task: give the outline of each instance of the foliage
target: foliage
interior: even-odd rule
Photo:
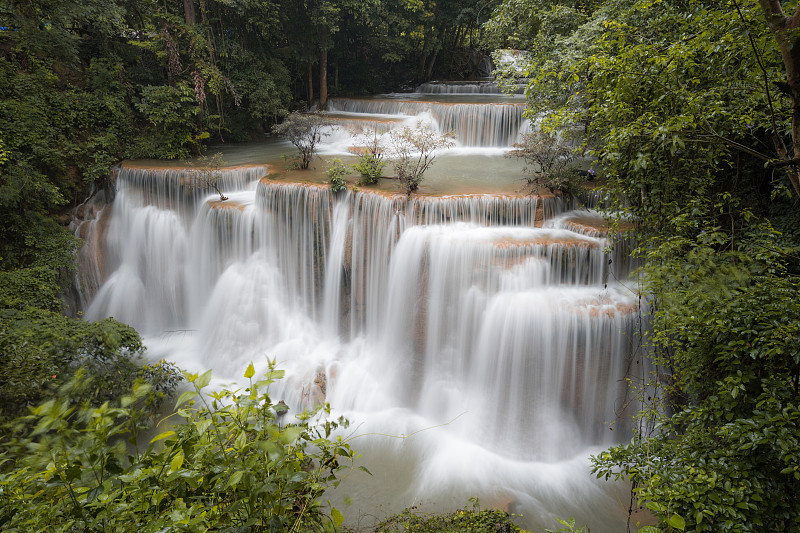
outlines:
[[[375,156],[368,152],[364,152],[359,156],[358,161],[353,167],[362,176],[359,180],[359,185],[372,185],[377,184],[382,175],[383,170],[388,162],[382,160],[382,155]]]
[[[539,130],[535,130],[529,133],[523,134],[523,142],[514,144],[515,149],[507,153],[507,157],[517,157],[523,159],[528,166],[524,170],[530,175],[527,179],[528,184],[547,188],[551,193],[557,191],[567,194],[574,194],[578,192],[579,176],[571,164],[575,157],[574,149],[566,145],[557,135]]]
[[[56,269],[44,266],[39,266],[4,272],[0,272],[0,308],[22,310],[31,307],[55,312],[61,310],[61,301],[59,297],[59,287]]]
[[[796,206],[786,199],[793,195],[785,172],[770,162],[782,157],[781,146],[790,142],[791,116],[788,94],[780,88],[786,75],[778,48],[757,3],[613,0],[590,2],[507,0],[497,12],[493,29],[498,44],[525,47],[520,57],[530,81],[526,94],[532,116],[539,116],[547,129],[582,132],[584,142],[603,170],[613,207],[627,212],[636,225],[641,245],[637,252],[647,259],[640,290],[648,302],[646,345],[657,370],[645,383],[633,383],[643,405],[636,438],[595,457],[597,475],[632,480],[637,499],[658,517],[661,531],[794,531],[800,519],[796,473],[800,459],[797,430],[798,350],[798,309]],[[526,22],[515,34],[513,20]]]
[[[227,390],[204,393],[212,374],[185,374],[193,389],[180,396],[178,413],[184,420],[152,439],[146,450],[139,450],[137,406],[148,393],[148,387],[137,383],[120,401],[96,407],[69,402],[73,390],[84,386],[79,378],[66,385],[59,397],[41,405],[15,423],[16,437],[2,444],[0,486],[6,503],[0,510],[0,523],[5,531],[162,531],[166,530],[271,531],[321,531],[340,522],[341,514],[332,508],[333,520],[325,512],[317,500],[326,488],[338,484],[337,472],[355,457],[347,442],[331,433],[345,421],[315,420],[315,413],[302,413],[297,423],[281,423],[286,407],[269,399],[269,385],[284,374],[271,367],[264,380],[252,381],[243,392]],[[255,373],[251,364],[244,376],[252,378]]]
[[[207,131],[196,131],[196,118],[201,111],[196,105],[194,92],[187,82],[174,85],[145,86],[141,90],[141,98],[137,103],[137,108],[148,122],[155,135],[140,139],[139,145],[132,149],[133,155],[141,157],[149,155],[159,158],[170,159],[186,158],[200,150],[202,140],[210,137]]]
[[[385,533],[411,531],[428,532],[457,532],[468,531],[474,533],[508,533],[522,531],[512,521],[513,516],[505,512],[497,510],[481,510],[477,499],[471,499],[472,507],[468,509],[461,509],[449,514],[435,514],[423,513],[416,507],[409,508],[382,521],[375,529],[375,533]]]
[[[152,392],[146,399],[146,415],[151,417],[177,385],[180,376],[174,366],[164,362],[143,366],[140,358],[143,348],[138,334],[130,327],[110,319],[91,323],[62,316],[59,295],[64,287],[55,269],[49,265],[0,272],[0,420],[4,421],[23,412],[30,407],[54,397],[77,371],[88,372],[90,385],[81,389],[81,396],[71,400],[84,400],[96,405],[116,398],[137,380],[143,380],[152,386]]]
[[[385,148],[376,128],[371,136],[367,134],[362,136],[364,151],[359,155],[358,162],[353,168],[362,175],[358,185],[372,185],[377,184],[387,163],[384,159],[384,154]]]
[[[224,201],[228,199],[221,191],[219,187],[222,177],[221,168],[226,164],[220,151],[210,158],[201,155],[198,159],[200,169],[193,174],[191,184],[193,188],[208,189],[212,189],[220,196],[220,201]]]
[[[405,126],[400,129],[393,130],[391,134],[392,154],[392,164],[396,174],[406,194],[410,194],[418,189],[424,174],[434,161],[437,150],[446,149],[454,145],[454,134],[450,132],[443,134],[438,133],[432,126],[419,122],[413,127]]]
[[[336,158],[332,161],[331,167],[325,172],[332,192],[337,193],[347,189],[347,185],[344,177],[348,172],[348,168],[344,165],[340,159]]]
[[[665,388],[659,408],[643,414],[660,426],[657,433],[640,435],[629,444],[615,447],[595,458],[595,472],[603,476],[632,478],[638,499],[660,518],[663,529],[681,523],[686,531],[792,531],[800,525],[800,500],[795,496],[800,485],[800,435],[796,432],[800,413],[796,392],[800,378],[800,352],[798,348],[800,308],[797,302],[800,286],[796,277],[786,276],[776,249],[770,249],[770,233],[760,233],[742,246],[759,245],[749,256],[738,253],[720,254],[708,246],[698,245],[683,259],[649,267],[650,290],[661,297],[656,311],[653,343],[663,358],[662,364],[673,369]]]
[[[5,419],[22,413],[27,406],[35,405],[55,395],[61,385],[69,381],[78,368],[86,368],[93,384],[82,391],[86,394],[80,398],[98,404],[115,398],[136,380],[149,376],[148,381],[169,384],[175,370],[167,365],[143,369],[139,358],[143,349],[138,334],[130,327],[109,319],[91,323],[65,317],[55,312],[32,308],[23,310],[0,308],[0,415]],[[175,383],[159,390],[159,398],[153,398],[152,402],[161,401],[174,387]]]
[[[561,526],[556,530],[545,529],[546,533],[590,533],[589,529],[587,528],[577,526],[574,518],[571,517],[567,520],[556,518],[556,520]]]
[[[274,126],[272,130],[275,134],[286,137],[300,152],[301,159],[300,168],[307,169],[312,159],[317,144],[321,141],[321,137],[329,135],[323,129],[332,123],[322,113],[303,113],[293,112],[286,117],[283,122]]]

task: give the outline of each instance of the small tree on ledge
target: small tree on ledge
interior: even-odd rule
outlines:
[[[423,178],[423,174],[433,163],[436,154],[436,150],[448,148],[454,146],[454,132],[441,134],[432,127],[419,121],[414,128],[406,126],[399,130],[391,131],[391,141],[394,158],[392,162],[393,167],[405,191],[409,195],[417,189]]]
[[[299,151],[301,155],[301,161],[300,168],[307,169],[312,159],[316,146],[321,140],[322,137],[329,134],[322,131],[324,127],[333,123],[321,113],[309,113],[305,114],[296,112],[292,112],[286,117],[282,123],[274,126],[272,130],[273,133],[287,138]]]
[[[221,169],[225,164],[220,151],[210,158],[203,156],[197,159],[200,164],[200,169],[194,173],[191,179],[191,188],[212,189],[219,195],[221,202],[229,199],[224,195],[219,188],[219,184],[222,178],[222,173]]]
[[[535,130],[523,135],[522,143],[514,143],[514,150],[507,153],[507,157],[517,157],[523,159],[527,165],[524,170],[527,175],[526,180],[528,185],[546,187],[552,194],[557,191],[568,194],[574,193],[578,187],[579,175],[572,166],[575,156],[574,150],[555,135],[539,130]]]

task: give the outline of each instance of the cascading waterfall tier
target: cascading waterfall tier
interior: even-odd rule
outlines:
[[[494,81],[479,81],[471,82],[467,81],[457,82],[452,81],[440,82],[435,81],[421,84],[416,90],[418,93],[427,94],[501,94],[502,92],[498,86]]]
[[[225,174],[226,202],[185,187],[191,176],[176,170],[119,170],[115,205],[105,230],[83,233],[103,238],[105,278],[85,315],[91,320],[111,316],[133,325],[144,335],[151,357],[164,357],[194,371],[212,367],[222,379],[236,379],[251,360],[262,370],[273,357],[288,374],[272,393],[298,411],[325,399],[371,436],[353,442],[375,477],[366,479],[353,475],[333,498],[351,498],[361,506],[351,513],[399,510],[421,499],[448,508],[476,495],[487,505],[505,505],[524,516],[527,527],[550,527],[552,516],[582,516],[594,531],[614,531],[624,523],[624,513],[616,512],[614,491],[589,480],[586,463],[587,450],[617,442],[629,432],[620,418],[629,404],[625,383],[635,362],[637,300],[623,283],[633,266],[624,260],[624,250],[608,251],[609,241],[588,219],[597,216],[559,198],[483,195],[443,197],[411,197],[347,191],[334,195],[328,187],[260,181],[264,168],[231,170]]]
[[[333,98],[328,101],[328,110],[333,113],[343,112],[371,116],[377,115],[385,117],[414,117],[424,113],[430,113],[442,133],[453,131],[460,145],[468,147],[507,147],[517,141],[521,130],[525,128],[524,111],[524,103],[448,103],[392,99],[355,99]]]

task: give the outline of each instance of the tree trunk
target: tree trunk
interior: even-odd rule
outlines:
[[[308,60],[308,86],[307,90],[308,98],[308,105],[309,111],[313,105],[314,100],[313,79],[313,73],[312,62]]]
[[[800,6],[791,17],[786,16],[782,8],[780,0],[759,0],[766,21],[778,44],[786,72],[787,84],[789,89],[792,112],[792,153],[789,154],[781,139],[776,139],[776,147],[781,159],[788,160],[800,158]],[[800,195],[800,168],[796,165],[787,165],[786,170],[796,194]]]
[[[433,71],[434,67],[439,51],[440,50],[436,49],[433,54],[427,68],[424,81],[431,81]]]
[[[185,20],[188,25],[194,25],[196,21],[195,11],[194,4],[194,0],[183,0],[184,9],[185,13]]]
[[[326,110],[328,96],[327,83],[327,67],[328,49],[323,47],[321,50],[320,61],[320,72],[319,76],[320,92],[320,99],[319,110]]]

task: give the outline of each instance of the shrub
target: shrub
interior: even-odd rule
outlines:
[[[514,144],[515,149],[508,153],[508,157],[517,157],[523,159],[527,165],[524,171],[528,174],[527,185],[546,187],[551,193],[560,192],[567,194],[572,194],[576,192],[580,181],[580,176],[571,166],[575,158],[574,150],[563,142],[559,137],[543,131],[537,130],[523,135],[523,142]]]
[[[359,185],[371,185],[376,184],[381,176],[386,163],[383,159],[384,155],[384,147],[378,134],[377,129],[374,129],[372,136],[363,135],[364,150],[360,156],[358,162],[353,168],[360,173],[362,177],[359,181]]]
[[[410,194],[418,189],[425,172],[433,164],[437,150],[451,147],[454,143],[454,134],[450,132],[443,134],[438,133],[434,128],[419,121],[414,128],[406,126],[399,130],[393,130],[391,138],[393,153],[393,167],[406,193]]]
[[[339,483],[335,473],[354,457],[351,448],[341,437],[331,440],[331,432],[345,420],[312,422],[316,413],[303,413],[297,423],[281,424],[279,420],[286,410],[285,404],[272,402],[268,393],[269,385],[284,375],[271,365],[264,379],[253,382],[254,369],[251,363],[245,375],[251,382],[243,392],[227,390],[202,393],[212,374],[185,374],[193,389],[184,393],[177,401],[182,422],[153,438],[144,452],[135,447],[140,421],[136,407],[148,393],[149,387],[139,384],[118,402],[92,407],[70,403],[71,390],[84,385],[80,376],[65,386],[60,397],[42,404],[15,424],[16,437],[0,444],[0,489],[5,503],[0,509],[0,526],[5,531],[107,531],[128,532],[151,531],[318,531],[341,522],[341,514],[333,508],[331,519],[316,500],[328,488]],[[126,446],[125,439],[130,437],[131,447]]]
[[[326,171],[326,175],[328,178],[332,192],[336,193],[347,189],[347,185],[344,178],[348,171],[347,167],[343,164],[341,160],[337,158],[332,161],[332,166]]]
[[[167,384],[174,382],[177,369],[168,365],[143,370],[140,357],[143,350],[140,338],[133,328],[110,319],[94,322],[73,319],[42,309],[29,308],[24,310],[0,309],[0,400],[0,419],[7,419],[25,412],[27,406],[34,406],[56,396],[60,387],[69,381],[78,368],[84,367],[92,378],[92,385],[71,399],[97,405],[116,399],[138,379]]]
[[[521,532],[520,528],[512,522],[512,516],[505,512],[497,510],[481,510],[477,499],[471,499],[472,509],[461,509],[449,514],[437,514],[423,513],[416,507],[409,508],[382,521],[375,529],[376,533],[389,533],[411,531],[435,533],[449,532],[453,533],[467,531],[474,533],[504,533]]]
[[[377,183],[387,162],[380,159],[367,152],[360,154],[357,164],[352,167],[361,174],[360,185],[373,185]]]

